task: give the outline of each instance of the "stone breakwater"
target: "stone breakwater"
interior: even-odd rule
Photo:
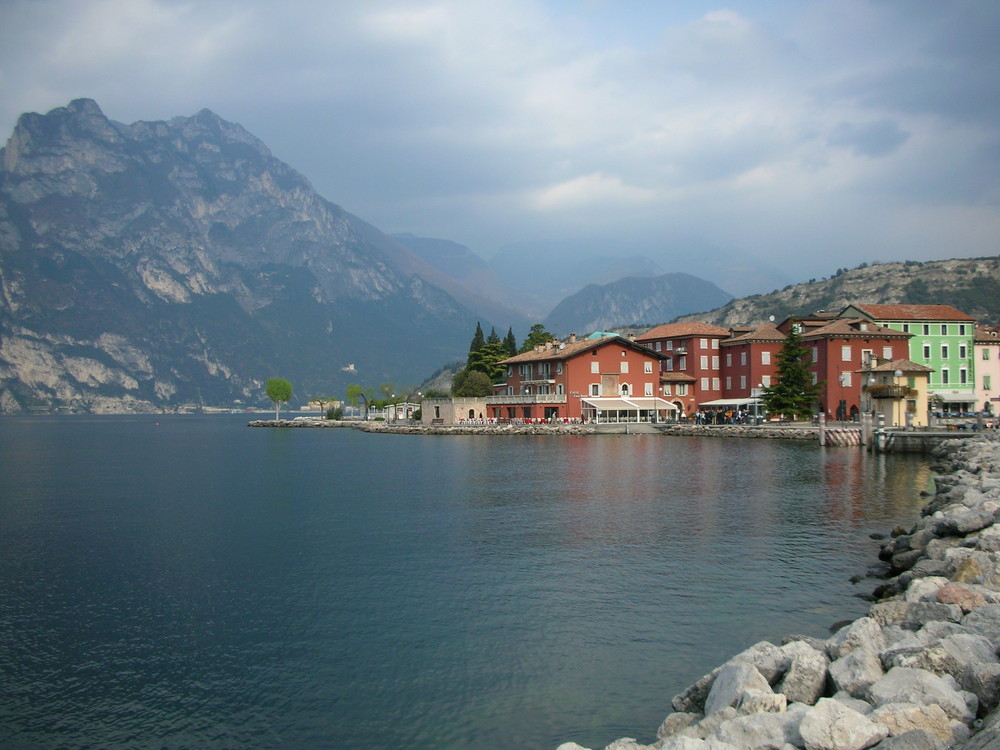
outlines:
[[[319,419],[295,419],[291,420],[252,420],[247,426],[254,427],[310,428],[351,428],[366,432],[375,433],[433,435],[592,435],[597,433],[593,426],[580,424],[492,425],[449,426],[390,423],[378,421],[342,421]]]
[[[1000,442],[994,439],[953,441],[935,448],[936,493],[911,530],[897,529],[881,548],[884,582],[874,591],[877,598],[867,615],[843,627],[827,640],[798,636],[786,638],[781,645],[759,642],[708,674],[671,700],[673,712],[659,726],[656,742],[646,745],[628,737],[613,742],[604,750],[944,750],[1000,750],[1000,460]],[[557,750],[583,750],[575,743],[564,743]]]
[[[759,438],[764,439],[782,439],[818,441],[819,429],[814,427],[784,426],[712,425],[687,425],[679,424],[665,426],[660,428],[665,435],[676,436]]]

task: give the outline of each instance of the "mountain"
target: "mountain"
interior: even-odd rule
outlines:
[[[517,331],[525,331],[545,313],[544,301],[530,294],[514,289],[502,282],[494,269],[468,247],[449,240],[421,237],[408,233],[398,233],[390,236],[441,273],[446,274],[463,287],[477,292],[480,296],[479,308],[492,320],[505,321]]]
[[[680,316],[677,321],[702,321],[724,327],[760,325],[772,317],[779,321],[791,316],[808,314],[821,310],[838,310],[853,302],[876,304],[948,304],[974,317],[981,323],[1000,326],[1000,256],[971,259],[957,259],[921,262],[911,261],[862,265],[853,269],[840,269],[831,278],[792,285],[769,293],[736,299],[716,309]]]
[[[651,277],[629,277],[604,285],[591,284],[559,303],[545,319],[545,327],[555,334],[583,333],[646,323],[650,325],[672,319],[686,312],[724,303],[732,299],[731,295],[705,280],[682,272]]]
[[[490,321],[477,306],[480,297],[373,227],[318,195],[303,176],[273,157],[265,145],[241,127],[204,110],[191,117],[126,125],[109,120],[93,100],[80,99],[46,114],[23,114],[0,156],[0,412],[49,407],[95,411],[142,411],[196,402],[219,405],[266,403],[261,386],[269,375],[291,379],[299,403],[310,393],[342,394],[347,383],[411,382],[464,353],[477,320]]]

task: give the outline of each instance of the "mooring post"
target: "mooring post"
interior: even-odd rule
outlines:
[[[825,412],[819,412],[819,445],[824,447],[827,443],[826,438],[826,419]]]

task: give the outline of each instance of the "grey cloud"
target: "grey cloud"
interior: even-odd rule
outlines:
[[[855,154],[871,157],[880,157],[892,153],[909,139],[911,134],[902,130],[895,121],[885,119],[874,122],[860,123],[840,122],[830,134],[828,141],[831,145],[850,148]]]

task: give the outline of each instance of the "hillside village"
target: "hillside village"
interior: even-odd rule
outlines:
[[[490,396],[424,400],[421,417],[428,424],[554,422],[597,422],[743,421],[763,419],[763,391],[777,383],[779,355],[791,336],[798,337],[808,353],[808,369],[819,393],[812,411],[831,420],[856,421],[862,413],[882,413],[888,426],[927,426],[937,417],[995,413],[1000,396],[992,386],[1000,382],[1000,337],[996,328],[978,325],[973,317],[949,305],[881,304],[852,303],[836,311],[822,311],[752,326],[727,328],[702,321],[674,322],[637,334],[599,333],[550,341],[500,361],[504,374]]]

